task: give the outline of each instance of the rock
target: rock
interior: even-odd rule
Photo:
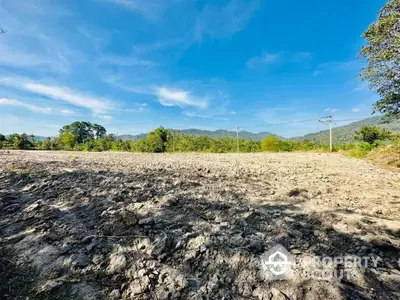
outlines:
[[[237,235],[233,236],[230,240],[230,244],[233,246],[238,247],[243,245],[244,244],[244,240],[242,236],[240,235]]]
[[[41,292],[46,293],[47,293],[56,288],[57,288],[63,284],[64,282],[62,278],[59,278],[57,279],[46,282],[43,286],[42,285],[39,289]]]
[[[170,244],[171,246],[171,241],[165,233],[164,237],[160,238],[157,238],[154,244],[153,248],[151,252],[151,255],[155,257],[159,256],[168,252],[169,248]]]
[[[207,246],[205,244],[201,244],[203,245],[200,245],[199,250],[198,248],[199,253],[203,253],[207,251]]]
[[[92,261],[94,264],[99,265],[103,262],[105,258],[103,254],[97,254],[93,256]]]
[[[290,298],[282,292],[279,290],[275,288],[271,288],[270,293],[270,300],[290,300]]]
[[[40,205],[42,201],[40,200],[39,200],[34,203],[30,205],[23,210],[26,212],[31,212],[37,209]]]
[[[250,237],[249,245],[249,249],[254,253],[261,253],[263,249],[263,246],[260,240],[256,237]]]
[[[131,294],[129,295],[134,296],[142,293],[148,290],[148,286],[150,282],[148,277],[143,277],[134,281],[129,285],[128,290],[128,294]]]
[[[108,273],[111,274],[119,273],[125,269],[127,265],[127,261],[125,255],[121,253],[114,253],[110,255],[110,261],[107,270]]]
[[[109,295],[108,298],[111,300],[116,300],[120,299],[120,293],[118,289],[114,289]]]
[[[83,254],[77,254],[72,261],[72,266],[75,267],[79,268],[83,268],[87,266],[91,263],[91,261],[87,255]]]
[[[84,237],[81,241],[81,243],[86,244],[87,244],[92,241],[93,238],[94,240],[95,236],[96,235],[91,235]]]
[[[147,217],[149,218],[144,218],[140,220],[139,221],[139,225],[151,225],[155,224],[155,220],[151,217]]]
[[[59,250],[59,254],[61,255],[66,254],[72,250],[73,248],[73,244],[71,243],[66,243],[62,244],[62,245]]]

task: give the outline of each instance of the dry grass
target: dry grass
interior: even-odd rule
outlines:
[[[368,159],[375,163],[375,164],[391,168],[396,169],[400,171],[400,147],[387,147],[389,148],[384,148],[378,149],[372,152],[368,155]]]

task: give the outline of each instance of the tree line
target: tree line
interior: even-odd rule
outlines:
[[[103,126],[82,121],[63,126],[56,137],[39,140],[32,135],[14,133],[6,137],[0,133],[0,148],[13,149],[88,151],[100,152],[105,151],[143,152],[152,153],[175,152],[197,152],[226,153],[237,152],[239,146],[240,152],[258,152],[265,151],[278,152],[320,150],[329,150],[329,145],[306,140],[282,140],[275,136],[267,136],[261,141],[254,140],[236,139],[229,136],[225,137],[213,138],[205,136],[199,136],[185,135],[178,131],[159,127],[152,131],[144,138],[136,140],[123,140],[114,134],[109,134]],[[335,150],[355,148],[370,149],[385,145],[391,140],[394,144],[398,137],[387,130],[374,126],[364,126],[354,134],[359,142],[349,144],[335,145]]]

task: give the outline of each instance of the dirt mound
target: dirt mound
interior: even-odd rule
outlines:
[[[0,292],[4,299],[131,299],[400,299],[400,224],[400,188],[399,175],[374,168],[366,162],[323,154],[169,155],[142,155],[110,153],[21,152],[1,153],[0,198],[0,269],[2,277]],[[380,257],[379,263],[354,268],[344,277],[326,280],[304,278],[299,270],[294,271],[293,280],[267,281],[261,267],[261,255],[276,244],[284,246],[297,261],[311,255],[323,257],[351,256]]]

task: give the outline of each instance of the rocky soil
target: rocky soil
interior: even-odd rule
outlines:
[[[266,299],[271,300],[304,299],[400,299],[400,175],[387,170],[379,169],[364,161],[328,154],[306,153],[258,154],[174,154],[160,155],[121,153],[102,153],[3,151],[0,155],[0,293],[2,299]],[[291,280],[269,281],[264,278],[260,256],[276,244],[284,246],[298,262],[308,255],[327,257],[346,256],[350,257],[367,256],[379,258],[379,263],[347,269],[341,263],[330,267],[334,270],[345,270],[346,276],[332,279],[308,278],[297,267]]]

